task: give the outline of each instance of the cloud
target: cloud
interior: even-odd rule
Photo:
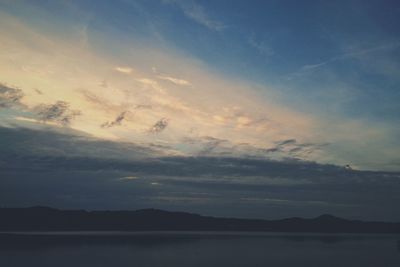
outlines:
[[[288,155],[289,157],[306,159],[310,156],[320,151],[324,148],[330,144],[328,143],[301,143],[294,139],[287,139],[275,142],[276,146],[271,148],[265,149],[266,154],[271,154],[271,153],[275,154],[279,153],[283,155]]]
[[[121,105],[119,104],[120,105],[111,102],[110,100],[105,97],[99,96],[99,95],[88,90],[80,90],[80,92],[84,98],[86,102],[87,102],[94,105],[98,108],[101,108],[109,111],[112,110],[119,110],[121,109]]]
[[[73,119],[77,116],[81,115],[81,111],[77,110],[71,110],[70,107],[69,103],[68,103],[64,101],[58,101],[53,104],[41,104],[35,107],[34,109],[39,119],[46,122],[47,121],[59,122],[63,125],[69,125]]]
[[[121,73],[126,74],[131,74],[133,71],[133,69],[129,67],[126,67],[119,66],[115,67],[115,70]]]
[[[106,80],[103,80],[100,84],[100,86],[104,88],[108,88],[108,84]]]
[[[4,84],[0,83],[0,108],[10,108],[14,106],[22,104],[20,102],[20,101],[24,96],[24,94],[22,90],[18,88],[14,87],[11,87]]]
[[[70,128],[53,127],[51,124],[44,128],[30,128],[24,127],[10,128],[0,127],[0,154],[4,155],[9,154],[19,155],[22,157],[44,157],[49,156],[54,157],[85,158],[99,158],[118,159],[122,160],[127,159],[139,159],[155,157],[169,154],[168,150],[173,154],[166,145],[161,148],[151,144],[143,145],[127,142],[114,142],[96,138],[83,132],[74,130]]]
[[[203,138],[203,140],[205,143],[202,150],[199,153],[200,156],[205,155],[209,155],[219,146],[224,143],[228,143],[228,141],[226,140],[216,138],[208,136],[207,136]]]
[[[53,104],[40,104],[33,108],[31,108],[21,103],[21,99],[25,97],[23,90],[19,88],[7,86],[1,83],[0,84],[0,108],[13,108],[17,106],[23,107],[24,111],[33,112],[35,117],[39,119],[16,116],[15,119],[20,121],[39,122],[55,122],[63,124],[61,125],[66,125],[70,124],[73,119],[82,113],[78,110],[71,110],[68,103],[64,101],[58,101]],[[33,90],[39,95],[43,94],[38,88]]]
[[[276,160],[239,157],[219,157],[197,156],[193,157],[173,156],[163,153],[166,147],[129,143],[122,143],[101,140],[70,129],[66,134],[66,129],[52,128],[45,130],[38,130],[26,128],[8,128],[0,127],[0,139],[2,144],[0,152],[3,171],[19,164],[17,160],[26,160],[31,159],[42,163],[35,165],[21,165],[21,171],[25,168],[31,168],[56,169],[72,166],[78,170],[86,169],[90,170],[113,169],[130,172],[129,176],[138,176],[132,172],[150,175],[178,176],[182,177],[191,176],[219,176],[230,177],[231,181],[241,182],[246,181],[246,177],[274,177],[296,179],[306,178],[316,182],[322,179],[345,177],[352,177],[356,183],[359,174],[368,177],[378,177],[383,174],[400,177],[400,173],[380,172],[373,172],[350,170],[344,166],[340,166],[325,164],[319,164],[315,162],[288,159],[284,160]],[[211,137],[203,137],[212,147],[227,141]]]
[[[316,150],[319,150],[325,147],[330,145],[330,143],[297,143],[294,148],[292,148],[290,149],[290,153],[297,152],[295,153],[300,152],[308,154],[311,153]]]
[[[125,180],[123,181],[128,180],[136,180],[140,178],[136,176],[125,176],[118,179],[119,180]]]
[[[177,85],[186,86],[192,85],[191,84],[190,82],[185,80],[172,77],[168,76],[158,76],[159,79],[166,80],[171,82]]]
[[[33,90],[39,95],[43,95],[43,92],[36,88]]]
[[[139,104],[135,106],[135,109],[152,109],[152,106],[151,105]]]
[[[150,128],[149,132],[154,133],[159,133],[163,131],[168,125],[169,124],[168,119],[164,118],[163,118],[159,120]]]
[[[124,120],[127,113],[127,111],[125,111],[123,112],[117,116],[117,117],[114,121],[106,122],[101,125],[102,128],[110,128],[114,126],[121,125],[122,121]]]
[[[348,51],[344,53],[330,58],[324,61],[318,63],[312,64],[308,64],[303,66],[297,71],[287,75],[288,79],[292,79],[303,75],[338,61],[341,61],[350,59],[359,58],[365,55],[382,51],[391,50],[396,49],[400,47],[400,42],[399,41],[395,42],[391,42],[383,43],[379,45],[372,46],[365,48],[360,48]]]
[[[24,128],[0,128],[0,185],[1,191],[0,200],[3,205],[17,206],[37,203],[59,207],[72,207],[90,209],[108,208],[112,209],[154,207],[200,212],[196,207],[201,209],[201,213],[247,217],[267,217],[272,211],[275,217],[298,216],[312,216],[327,212],[352,218],[368,217],[395,220],[400,218],[396,209],[400,204],[398,194],[400,187],[400,172],[377,172],[352,170],[345,167],[291,159],[283,160],[274,160],[239,157],[179,157],[165,155],[152,147],[129,143],[118,143],[97,139],[69,129],[52,128],[53,130],[36,130]],[[162,192],[153,188],[158,184],[163,186]],[[196,201],[184,202],[184,198],[196,198]],[[248,214],[248,206],[251,202],[253,214]],[[204,138],[212,142],[219,142],[213,138]],[[169,199],[168,206],[164,206],[166,199]],[[133,202],[135,206],[126,205]],[[231,213],[225,214],[228,209]]]
[[[211,30],[216,31],[221,31],[227,27],[223,23],[216,20],[210,18],[203,6],[200,5],[193,0],[184,1],[180,0],[166,0],[165,3],[175,4],[177,6],[182,10],[185,16],[191,19],[197,23],[206,27]]]
[[[21,116],[14,116],[15,120],[22,121],[37,123],[41,122],[60,123],[63,125],[69,125],[73,119],[82,113],[78,110],[71,110],[68,103],[64,101],[58,101],[53,104],[40,104],[32,108],[26,105],[21,103],[21,101],[25,96],[23,90],[19,88],[7,86],[0,83],[0,108],[14,108],[18,106],[23,107],[23,111],[28,112],[32,112],[34,117],[38,118],[32,118]],[[33,90],[39,95],[43,94],[38,88]]]
[[[16,116],[13,118],[17,121],[33,123],[38,124],[45,124],[47,125],[58,126],[58,123],[50,121],[45,121],[33,118],[26,117],[20,116]]]
[[[296,143],[296,139],[287,139],[289,140],[285,140],[276,142],[278,146],[283,146],[291,144],[295,144]]]
[[[281,152],[281,149],[278,147],[275,147],[271,148],[265,149],[266,153],[279,152]]]
[[[266,57],[274,56],[275,52],[269,44],[265,41],[259,41],[254,38],[254,36],[253,36],[248,39],[248,43],[254,48],[262,55]]]
[[[330,144],[328,143],[301,143],[293,139],[288,139],[275,141],[275,146],[267,148],[247,143],[236,143],[226,139],[222,139],[210,136],[198,136],[196,137],[187,137],[182,139],[181,142],[190,146],[193,155],[199,156],[222,157],[242,157],[266,160],[282,160],[286,158],[299,159],[309,159],[318,154],[324,148]]]

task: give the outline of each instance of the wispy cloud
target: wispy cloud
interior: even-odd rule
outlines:
[[[33,118],[26,117],[20,116],[16,116],[13,118],[17,121],[33,123],[38,124],[45,124],[54,126],[58,126],[60,125],[55,122],[49,121],[45,121]]]
[[[176,78],[169,76],[158,76],[159,79],[165,80],[173,83],[177,85],[186,86],[188,86],[192,84],[188,81],[181,79]]]
[[[211,18],[210,17],[207,13],[204,7],[197,3],[193,0],[184,1],[180,0],[166,0],[163,2],[167,3],[174,4],[180,8],[184,14],[185,16],[202,25],[214,31],[220,31],[226,28],[226,25],[225,25],[221,22]]]
[[[264,40],[260,41],[258,40],[253,36],[252,36],[248,39],[248,43],[254,48],[262,55],[266,57],[269,57],[274,55],[275,53],[274,49],[272,48],[268,42]]]
[[[125,176],[117,179],[120,180],[127,181],[132,180],[136,180],[140,178],[136,176]]]
[[[118,72],[125,74],[131,74],[133,71],[133,69],[129,67],[118,66],[114,68],[116,69],[115,70]]]
[[[396,42],[390,42],[379,45],[366,48],[352,50],[339,55],[333,57],[321,62],[313,64],[304,65],[297,71],[287,75],[288,79],[292,79],[300,76],[333,63],[338,61],[349,60],[347,59],[357,58],[361,57],[361,56],[377,52],[388,50],[396,49],[400,47],[400,42],[398,41]]]

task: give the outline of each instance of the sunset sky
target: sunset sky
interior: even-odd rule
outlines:
[[[262,218],[279,218],[287,216],[316,216],[322,213],[331,213],[349,218],[399,220],[400,183],[400,4],[396,1],[285,1],[103,0],[31,0],[0,0],[0,205],[12,207],[42,205],[60,208],[117,209],[159,208],[195,212],[208,215]]]

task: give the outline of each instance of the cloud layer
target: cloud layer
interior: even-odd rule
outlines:
[[[0,128],[0,137],[3,152],[0,156],[0,186],[1,190],[0,201],[12,206],[30,205],[30,203],[70,208],[114,209],[156,207],[170,209],[190,210],[213,215],[274,218],[289,216],[314,216],[324,213],[332,213],[350,218],[400,220],[396,208],[399,204],[400,173],[356,171],[343,167],[289,159],[281,161],[249,158],[215,157],[198,156],[194,157],[170,156],[163,155],[164,149],[157,146],[141,146],[129,144],[120,144],[82,136],[77,132],[67,134],[58,132],[57,127],[45,131],[19,128]],[[30,191],[22,190],[28,186]]]

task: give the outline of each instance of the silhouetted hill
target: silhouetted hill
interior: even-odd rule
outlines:
[[[322,215],[313,219],[295,218],[290,218],[278,220],[245,219],[227,218],[218,218],[183,212],[172,212],[154,209],[145,209],[133,211],[96,211],[74,210],[60,210],[47,207],[33,207],[29,208],[0,208],[0,231],[116,231],[258,231],[281,232],[313,232],[336,233],[400,233],[400,223],[378,222],[366,222],[355,220],[348,220],[329,215]]]

